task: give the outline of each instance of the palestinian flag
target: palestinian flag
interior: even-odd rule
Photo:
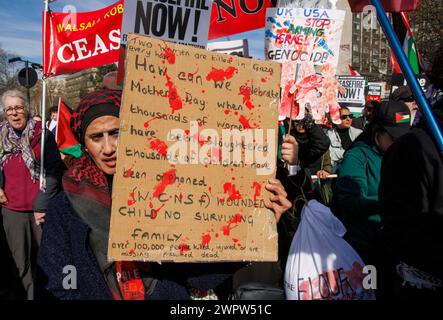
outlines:
[[[411,115],[407,114],[396,113],[396,123],[410,123],[410,116]]]
[[[359,72],[353,68],[350,64],[348,64],[349,72],[351,76],[361,76]]]
[[[410,64],[415,74],[419,74],[422,68],[421,65],[421,60],[416,47],[414,40],[413,33],[411,29],[408,15],[405,11],[400,13],[396,13],[392,15],[394,28],[395,31],[399,40],[403,42],[403,50],[408,58]],[[391,61],[393,68],[393,73],[401,73],[399,65],[391,51]]]
[[[76,158],[80,158],[81,154],[81,146],[74,136],[72,132],[70,124],[71,116],[71,111],[64,103],[60,97],[59,101],[57,118],[56,139],[57,146],[60,152],[64,154],[73,156]]]

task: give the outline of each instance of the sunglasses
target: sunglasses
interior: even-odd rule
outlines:
[[[342,120],[344,120],[349,117],[351,119],[355,118],[354,117],[353,114],[348,114],[344,115],[341,115],[340,118]]]

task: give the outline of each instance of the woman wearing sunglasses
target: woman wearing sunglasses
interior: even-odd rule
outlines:
[[[335,126],[327,132],[327,134],[331,142],[330,149],[330,153],[332,165],[332,170],[334,174],[336,172],[343,159],[343,156],[346,150],[350,147],[352,143],[360,134],[362,130],[352,127],[353,116],[350,111],[347,107],[342,107],[340,110],[340,115],[341,123]]]

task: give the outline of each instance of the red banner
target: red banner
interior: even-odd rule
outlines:
[[[76,13],[48,12],[43,12],[43,58],[44,76],[47,77],[75,72],[80,70],[99,66],[112,63],[118,61],[123,13],[123,0],[120,0],[114,4],[105,8],[96,11]]]
[[[273,6],[271,0],[214,0],[212,9],[208,39],[210,40],[231,35],[265,27],[266,9]]]
[[[419,0],[380,0],[383,7],[386,12],[393,12],[412,11],[417,10],[419,4]],[[352,12],[360,12],[364,11],[364,7],[370,5],[370,0],[348,0]]]

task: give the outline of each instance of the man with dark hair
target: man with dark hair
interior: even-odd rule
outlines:
[[[427,299],[443,297],[443,165],[443,157],[438,148],[433,135],[426,124],[426,120],[422,118],[418,124],[407,134],[397,140],[387,152],[382,162],[381,179],[379,191],[380,211],[382,217],[384,246],[387,256],[387,280],[391,280],[389,294],[398,299]],[[442,68],[443,64],[443,46],[441,44],[434,57],[430,74],[431,82],[440,93],[443,86]],[[432,105],[434,116],[441,130],[443,130],[443,100],[440,94]]]
[[[379,102],[375,100],[370,100],[365,103],[365,105],[361,117],[357,118],[352,121],[352,126],[357,129],[364,130],[366,127],[371,121],[373,117],[375,111],[379,109],[380,107],[380,102]]]
[[[418,110],[418,106],[412,93],[411,89],[407,86],[402,86],[398,88],[391,94],[390,99],[396,101],[403,101],[410,110],[411,114],[410,124],[412,125],[414,121],[415,117],[416,114]]]
[[[47,123],[47,127],[49,131],[51,131],[55,136],[56,132],[57,122],[58,106],[53,106],[49,109],[49,113],[50,119]]]

